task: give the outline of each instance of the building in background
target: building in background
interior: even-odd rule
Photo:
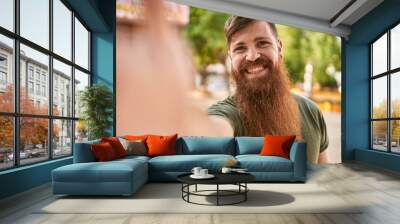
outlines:
[[[36,60],[26,56],[25,52],[21,51],[20,58],[20,81],[21,93],[27,93],[27,98],[32,104],[34,109],[48,110],[49,104],[49,70],[48,66]],[[71,76],[64,73],[64,72],[54,69],[53,84],[53,112],[56,116],[65,117],[70,116],[72,112],[72,95]],[[7,86],[14,86],[13,61],[13,49],[9,46],[1,42],[0,43],[0,95],[10,91]],[[54,143],[55,144],[65,144],[70,145],[72,140],[70,131],[72,123],[65,120],[57,120],[54,124],[54,128],[57,128],[59,133]],[[79,80],[75,80],[75,85],[79,84]],[[62,153],[62,146],[59,153]],[[74,103],[79,105],[79,101]],[[55,154],[58,152],[55,149]]]

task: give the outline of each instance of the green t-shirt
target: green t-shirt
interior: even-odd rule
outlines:
[[[315,103],[308,99],[296,94],[292,94],[298,104],[302,123],[301,128],[303,139],[307,144],[307,153],[308,161],[312,163],[317,163],[318,161],[319,153],[327,149],[329,143],[325,121],[321,112]],[[208,115],[219,116],[229,121],[234,131],[234,136],[243,136],[245,132],[239,110],[234,101],[232,96],[230,96],[225,99],[216,103],[208,108]]]

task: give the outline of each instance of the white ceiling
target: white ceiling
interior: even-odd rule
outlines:
[[[328,20],[334,16],[338,12],[348,3],[352,0],[298,0],[300,1],[292,0],[253,0],[249,1],[237,0],[224,0],[230,2],[243,3],[254,6],[259,7],[273,9],[299,15],[306,16]]]
[[[265,20],[276,23],[315,31],[328,33],[339,36],[346,37],[351,33],[351,26],[363,16],[384,1],[382,0],[171,0],[175,2],[192,6],[251,18]]]

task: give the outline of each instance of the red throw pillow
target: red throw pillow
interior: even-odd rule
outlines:
[[[262,149],[260,153],[260,155],[265,156],[278,156],[283,157],[289,159],[290,157],[290,149],[296,137],[295,135],[287,136],[275,136],[268,135],[264,136],[264,144]]]
[[[122,145],[117,137],[103,137],[101,140],[101,142],[106,142],[110,143],[114,151],[117,158],[125,157],[126,155],[126,151],[123,147],[123,145]]]
[[[148,156],[155,157],[153,156],[170,155],[175,155],[176,153],[176,146],[175,148],[176,141],[178,134],[173,134],[175,135],[168,136],[150,135],[148,136],[146,141],[148,148]]]
[[[112,146],[109,142],[104,142],[97,144],[93,144],[91,145],[91,149],[96,159],[96,160],[101,162],[103,161],[107,161],[112,160],[117,158],[117,155],[116,157],[115,152]]]

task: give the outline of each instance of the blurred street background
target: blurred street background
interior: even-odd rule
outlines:
[[[323,112],[327,125],[330,144],[328,150],[330,162],[335,163],[341,162],[341,38],[322,33],[308,31],[281,25],[277,25],[278,33],[283,43],[284,61],[289,72],[292,86],[292,91],[309,98],[317,104]],[[192,77],[192,87],[189,95],[193,99],[191,102],[205,112],[210,105],[225,98],[235,91],[229,73],[230,63],[227,58],[227,52],[224,34],[224,24],[229,15],[202,9],[187,6],[165,1],[164,3],[167,14],[166,18],[177,31],[181,33],[189,48],[193,57],[193,63],[196,69],[195,74],[187,74]],[[144,9],[142,0],[117,0],[117,24],[130,24],[134,26],[142,23]]]

